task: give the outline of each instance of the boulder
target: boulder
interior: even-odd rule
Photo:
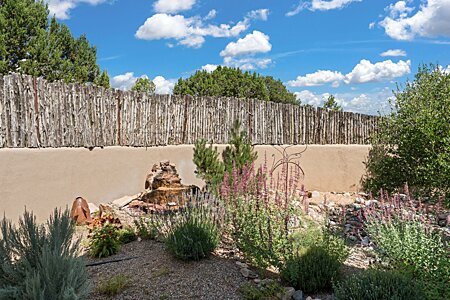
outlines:
[[[181,205],[184,203],[183,199],[183,195],[190,192],[194,189],[199,189],[196,187],[183,185],[177,172],[175,164],[171,163],[168,161],[162,161],[158,164],[154,164],[145,181],[145,187],[146,191],[139,196],[139,200],[147,203],[151,203],[161,205],[166,205],[173,202]]]
[[[92,220],[90,215],[90,211],[88,203],[85,199],[81,197],[77,197],[73,202],[70,215],[73,220],[78,224],[76,225],[84,225],[88,223]]]

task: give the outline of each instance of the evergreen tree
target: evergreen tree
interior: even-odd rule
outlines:
[[[138,78],[135,83],[131,89],[133,91],[139,92],[143,93],[154,94],[155,90],[156,90],[156,86],[153,81],[152,81],[148,78]]]
[[[341,106],[337,103],[334,95],[330,95],[325,103],[324,102],[323,108],[333,111],[341,111],[343,110]]]
[[[219,66],[212,72],[202,71],[198,71],[193,75],[186,79],[180,78],[174,88],[174,94],[179,95],[206,96],[239,97],[237,98],[253,98],[261,100],[280,102],[285,103],[298,104],[293,94],[287,90],[281,81],[273,79],[271,76],[264,77],[256,73],[244,72],[237,68],[232,68]]]
[[[106,76],[100,73],[100,68],[96,62],[96,48],[90,45],[85,35],[75,39],[66,25],[58,23],[54,16],[48,23],[48,9],[42,0],[0,0],[0,74],[6,74],[10,72],[18,72],[35,76],[41,76],[50,81],[61,80],[71,83],[95,83],[102,82],[102,87],[106,82]]]

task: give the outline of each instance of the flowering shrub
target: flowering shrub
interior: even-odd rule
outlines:
[[[90,254],[94,257],[100,258],[109,256],[117,253],[120,247],[120,242],[119,227],[115,224],[106,223],[101,226],[97,227],[93,229],[90,235]]]
[[[366,222],[365,229],[375,244],[378,255],[381,261],[381,266],[386,267],[410,274],[423,286],[428,299],[449,299],[448,278],[450,278],[450,260],[448,242],[444,241],[442,234],[436,231],[430,224],[433,218],[422,204],[411,199],[407,193],[405,201],[397,195],[392,198],[382,192],[381,203],[377,205],[372,205],[363,209],[362,216]]]
[[[244,166],[239,170],[235,165],[231,174],[225,173],[223,183],[220,190],[222,198],[227,209],[227,216],[230,227],[231,234],[238,248],[250,262],[261,268],[265,268],[270,265],[278,267],[285,258],[290,246],[289,240],[290,226],[290,221],[294,214],[293,200],[299,198],[298,187],[302,172],[299,166],[295,165],[289,169],[289,164],[282,164],[282,169],[275,178],[273,169],[269,171],[265,164],[256,170],[253,164]]]
[[[411,278],[397,272],[373,270],[369,270],[359,274],[353,275],[344,281],[336,284],[334,287],[335,296],[337,300],[366,300],[403,299],[407,299],[424,300],[425,298],[419,286],[412,281]]]

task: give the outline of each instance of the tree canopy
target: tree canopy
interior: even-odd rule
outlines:
[[[323,108],[333,111],[341,111],[343,110],[341,106],[337,103],[334,95],[330,95],[324,103]]]
[[[0,74],[6,74],[10,72],[16,72],[43,77],[50,81],[61,80],[72,83],[91,83],[109,87],[109,76],[105,71],[101,73],[100,68],[96,61],[96,48],[90,44],[85,35],[75,39],[66,25],[58,23],[55,17],[48,21],[49,12],[45,3],[41,0],[0,0]]]
[[[413,82],[407,82],[405,88],[396,92],[391,114],[385,117],[377,133],[372,139],[373,147],[369,154],[369,159],[367,163],[367,175],[364,181],[364,185],[366,189],[376,193],[380,189],[391,191],[401,188],[403,184],[408,183],[410,190],[427,197],[433,196],[444,197],[446,204],[450,207],[450,75],[437,66],[421,66]]]
[[[131,89],[133,91],[146,93],[150,94],[154,94],[156,87],[155,83],[148,78],[138,78],[135,83]]]
[[[295,104],[298,104],[295,95],[287,90],[280,80],[276,80],[270,76],[262,76],[256,73],[252,73],[247,71],[244,72],[238,68],[234,68],[218,66],[214,71],[210,72],[204,70],[198,71],[190,77],[185,79],[180,78],[174,87],[173,93],[177,95],[208,96],[239,97],[237,98],[255,98],[261,100]]]

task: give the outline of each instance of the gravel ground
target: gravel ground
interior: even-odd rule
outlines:
[[[234,260],[215,256],[196,262],[184,262],[174,259],[164,248],[164,244],[153,241],[136,241],[122,246],[118,254],[102,259],[94,259],[87,257],[87,263],[106,261],[130,257],[137,257],[137,258],[124,261],[88,267],[88,271],[93,281],[95,287],[99,280],[121,273],[130,276],[131,280],[130,286],[120,294],[112,297],[102,295],[94,289],[89,300],[112,299],[212,299],[240,299],[237,289],[248,280],[240,274],[239,269]]]

